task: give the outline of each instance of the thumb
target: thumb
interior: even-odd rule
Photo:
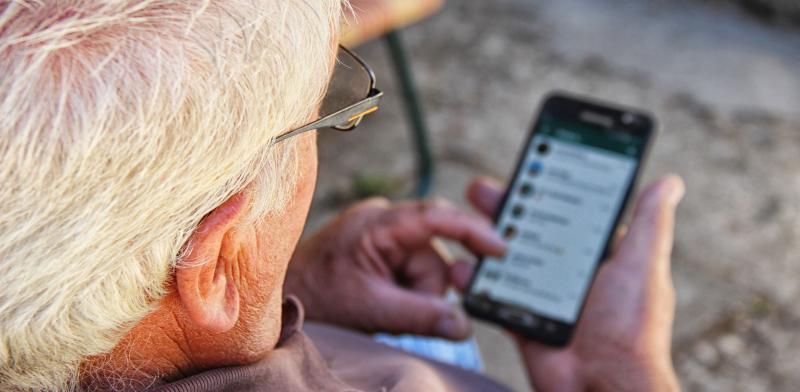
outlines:
[[[462,308],[456,304],[452,304],[440,296],[410,291],[396,286],[384,287],[376,293],[377,301],[381,303],[382,313],[384,313],[383,328],[386,332],[397,334],[415,334],[427,336],[439,337],[451,340],[463,340],[471,335],[471,327],[468,317]]]
[[[475,267],[469,262],[463,260],[459,260],[450,265],[450,277],[454,287],[460,292],[463,293],[466,291],[475,271]]]
[[[642,263],[643,259],[667,268],[672,247],[675,212],[677,206],[685,192],[685,185],[679,176],[669,175],[647,188],[642,194],[639,201],[632,221],[627,232],[618,249],[620,263],[626,264],[633,269],[640,268],[649,268],[648,263]]]

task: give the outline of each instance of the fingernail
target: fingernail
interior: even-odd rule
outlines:
[[[462,340],[469,336],[470,330],[470,326],[469,321],[465,313],[459,309],[454,307],[451,310],[449,314],[440,321],[437,332],[439,336],[453,340]]]
[[[681,178],[675,175],[671,175],[667,177],[666,186],[668,187],[667,194],[667,198],[671,203],[676,204],[680,202],[683,197],[685,193],[685,186]]]
[[[504,253],[507,246],[507,240],[499,233],[493,230],[490,239],[492,241],[493,245],[500,249],[501,249]]]

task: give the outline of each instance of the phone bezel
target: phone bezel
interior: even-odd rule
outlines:
[[[561,92],[554,92],[547,95],[535,117],[523,148],[519,156],[502,201],[493,218],[495,226],[500,218],[500,212],[505,209],[510,192],[516,184],[522,166],[531,150],[530,145],[539,128],[544,115],[550,115],[557,118],[585,123],[580,117],[580,113],[588,111],[613,118],[614,122],[611,128],[643,137],[643,149],[623,200],[622,206],[615,219],[613,227],[618,227],[626,213],[636,186],[657,134],[657,125],[652,115],[641,110],[626,108]],[[588,295],[595,280],[599,267],[607,258],[611,248],[616,230],[612,230],[607,240],[601,257],[595,264],[589,278],[591,283],[582,300],[576,324],[569,324],[534,313],[540,325],[534,328],[511,322],[497,315],[499,308],[513,310],[513,306],[486,300],[480,300],[491,305],[491,309],[484,310],[470,302],[472,287],[483,263],[483,257],[479,260],[464,296],[464,306],[467,312],[474,317],[492,322],[524,336],[553,346],[565,346],[571,340],[575,327],[580,321]],[[622,117],[627,114],[634,114],[638,124],[623,124]],[[552,331],[546,331],[547,327],[551,327]]]

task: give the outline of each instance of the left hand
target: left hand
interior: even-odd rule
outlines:
[[[409,333],[458,340],[467,338],[470,333],[469,319],[459,305],[449,303],[442,297],[457,271],[463,270],[461,263],[451,265],[443,261],[430,242],[436,236],[456,241],[476,255],[502,255],[506,244],[495,232],[490,220],[440,200],[392,204],[385,199],[375,198],[354,205],[316,234],[299,245],[289,265],[284,291],[299,296],[306,308],[307,318],[353,328],[366,332]]]
[[[670,275],[670,262],[675,210],[684,193],[683,181],[677,176],[669,175],[649,187],[641,194],[629,229],[625,230],[609,259],[600,266],[570,344],[564,347],[552,347],[515,335],[526,363],[531,381],[537,391],[680,391],[680,386],[671,361],[671,333],[675,304],[675,294]],[[490,216],[500,205],[504,191],[499,184],[487,178],[482,178],[472,182],[467,191],[467,199],[479,210]],[[458,288],[464,289],[473,272],[471,267],[462,264],[462,269],[453,271],[454,283]]]

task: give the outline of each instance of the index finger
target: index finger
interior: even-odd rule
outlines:
[[[434,201],[407,203],[401,204],[388,211],[384,221],[379,226],[374,234],[374,239],[377,246],[385,250],[393,250],[397,245],[405,249],[413,249],[429,245],[432,238],[437,236],[458,242],[468,250],[478,255],[502,255],[505,251],[506,245],[505,240],[496,233],[491,221],[486,218],[470,212],[442,200],[432,200]]]
[[[503,186],[497,181],[489,177],[481,176],[474,179],[467,187],[465,193],[467,200],[481,213],[490,218],[494,217],[500,207],[504,194]]]

